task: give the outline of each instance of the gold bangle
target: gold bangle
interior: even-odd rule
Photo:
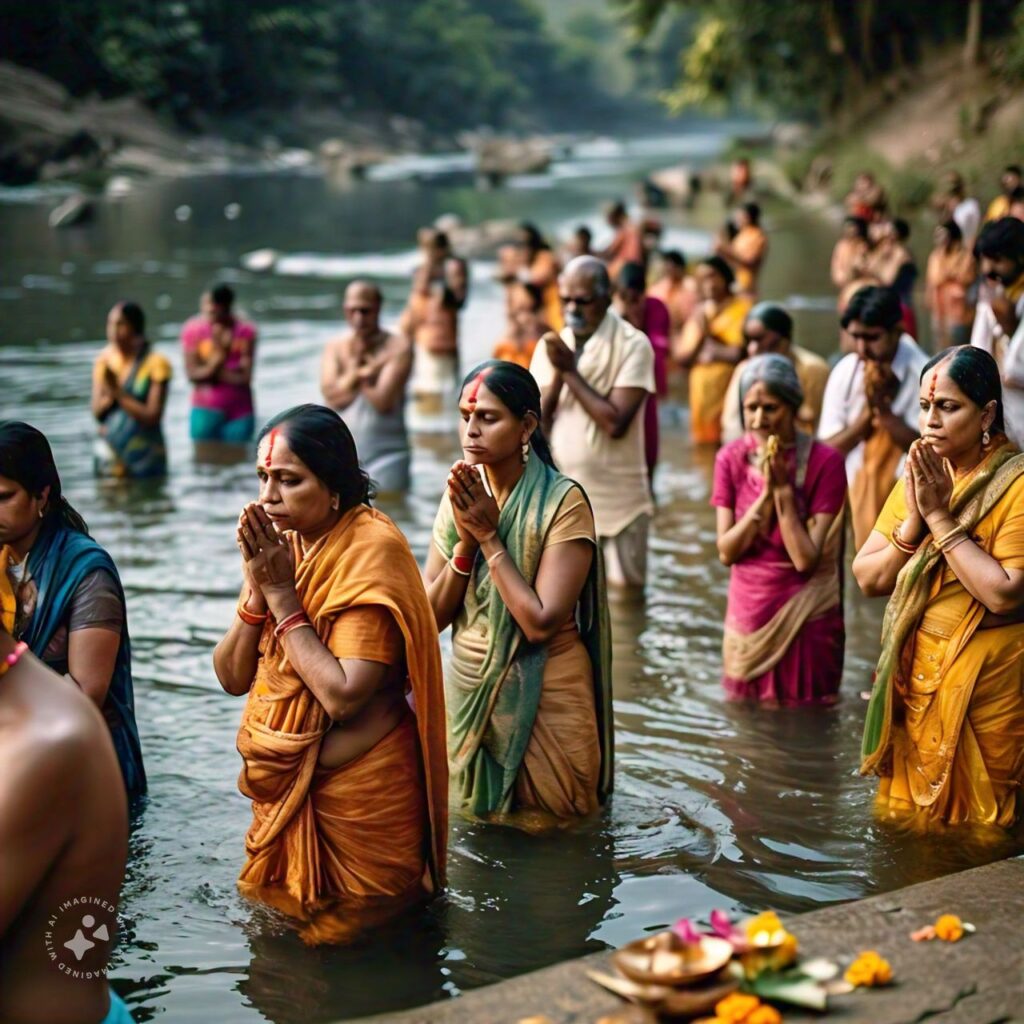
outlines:
[[[891,544],[903,553],[910,555],[916,554],[917,548],[902,539],[900,530],[903,523],[899,523],[891,532],[889,538]]]
[[[507,550],[503,549],[486,559],[487,565],[490,566],[499,558],[507,554]]]
[[[957,523],[954,527],[941,537],[935,539],[936,546],[940,551],[945,551],[949,542],[955,537],[959,535],[966,539],[966,530],[961,524]]]

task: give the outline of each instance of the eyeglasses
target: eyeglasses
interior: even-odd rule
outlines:
[[[598,297],[595,294],[588,297],[582,297],[560,296],[560,302],[566,306],[572,305],[579,306],[586,306],[595,303]]]

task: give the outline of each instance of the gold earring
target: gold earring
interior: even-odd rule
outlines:
[[[530,450],[530,445],[528,440],[521,445],[521,460],[524,465],[528,463]]]

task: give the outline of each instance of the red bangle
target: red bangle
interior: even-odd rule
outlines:
[[[281,638],[287,631],[300,625],[310,624],[307,616],[304,610],[300,610],[283,619],[275,628],[274,633],[276,637]]]
[[[471,572],[473,567],[473,558],[465,555],[453,555],[451,559],[451,563],[456,572],[462,575],[468,576]]]
[[[313,628],[312,624],[308,619],[304,619],[287,624],[285,628],[276,633],[277,638],[281,640],[292,631],[301,628]]]
[[[15,667],[21,658],[29,649],[28,644],[23,641],[19,641],[16,645],[13,651],[9,652],[0,663],[0,676],[2,676]]]
[[[239,618],[248,625],[261,626],[265,623],[268,617],[268,613],[258,614],[250,612],[245,608],[244,604],[240,603],[237,608],[237,613]]]

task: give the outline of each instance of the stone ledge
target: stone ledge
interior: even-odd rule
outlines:
[[[1024,859],[1017,858],[969,870],[860,901],[828,907],[787,919],[807,956],[848,957],[864,949],[875,949],[892,963],[896,981],[891,987],[857,992],[834,1001],[827,1017],[793,1009],[784,1011],[785,1024],[832,1020],[850,1024],[910,1024],[926,1020],[931,1024],[1003,1024],[1024,1019]],[[586,978],[587,969],[608,969],[609,952],[601,952],[474,990],[459,997],[408,1011],[363,1018],[359,1024],[390,1022],[404,1024],[514,1024],[525,1016],[544,1015],[556,1024],[594,1024],[600,1017],[622,1009],[624,1003]],[[977,932],[956,943],[910,941],[909,933],[948,911],[977,926]]]

